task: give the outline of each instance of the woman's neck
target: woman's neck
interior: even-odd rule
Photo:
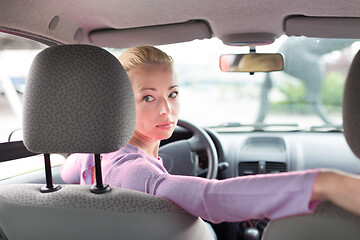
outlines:
[[[154,157],[154,158],[158,158],[158,153],[160,142],[160,140],[154,140],[150,139],[142,134],[135,130],[135,131],[132,137],[129,142],[129,144],[139,148],[147,154]]]

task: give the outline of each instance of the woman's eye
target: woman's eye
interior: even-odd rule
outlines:
[[[171,93],[170,93],[169,97],[171,98],[175,98],[178,94],[178,92],[173,92]]]
[[[149,95],[146,96],[142,99],[146,102],[151,102],[155,99],[151,96]]]

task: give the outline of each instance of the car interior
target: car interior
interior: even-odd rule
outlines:
[[[215,239],[206,225],[211,224],[218,240],[341,239],[360,239],[360,217],[326,201],[321,202],[313,214],[276,219],[251,219],[240,222],[209,223],[198,217],[191,215],[170,201],[144,193],[109,186],[102,182],[100,154],[115,151],[128,142],[135,128],[135,106],[130,82],[117,57],[129,47],[151,45],[163,50],[173,57],[180,84],[182,112],[177,126],[171,138],[161,141],[159,153],[167,170],[172,174],[193,176],[222,180],[235,177],[322,168],[339,170],[360,175],[359,109],[360,73],[360,5],[355,0],[335,1],[312,1],[290,2],[283,0],[268,2],[259,1],[231,0],[182,1],[172,2],[162,0],[148,1],[111,0],[107,1],[40,1],[0,0],[0,138],[0,239]],[[96,160],[96,184],[92,186],[67,184],[60,177],[61,165],[71,153],[93,153]]]

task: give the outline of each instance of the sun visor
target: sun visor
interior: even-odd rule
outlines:
[[[108,29],[92,31],[89,35],[90,41],[96,45],[105,47],[122,48],[145,45],[159,45],[166,44],[189,41],[196,39],[212,38],[212,32],[208,24],[204,21],[190,21],[188,22],[171,24],[151,26],[137,28],[119,29]]]
[[[360,18],[325,17],[316,17],[296,16],[286,18],[285,23],[285,31],[288,36],[305,36],[309,37],[332,38],[346,38],[355,39],[360,38],[360,28],[358,27],[360,24]]]

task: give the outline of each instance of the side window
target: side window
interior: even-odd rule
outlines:
[[[3,33],[0,33],[0,142],[8,142],[10,134],[11,136],[11,140],[21,140],[22,138],[21,130],[22,124],[22,98],[24,93],[27,74],[34,58],[38,52],[47,47],[47,46],[34,41],[11,35]]]
[[[19,37],[3,33],[0,33],[0,144],[5,142],[20,141],[23,139],[22,132],[22,106],[23,96],[25,89],[26,80],[29,69],[34,58],[41,50],[47,47],[47,46],[37,42]],[[0,179],[8,178],[20,174],[43,168],[44,166],[43,156],[40,155],[9,161],[0,162]],[[52,157],[52,164],[61,164],[64,158],[61,155]],[[2,155],[6,157],[7,153],[3,150]]]

